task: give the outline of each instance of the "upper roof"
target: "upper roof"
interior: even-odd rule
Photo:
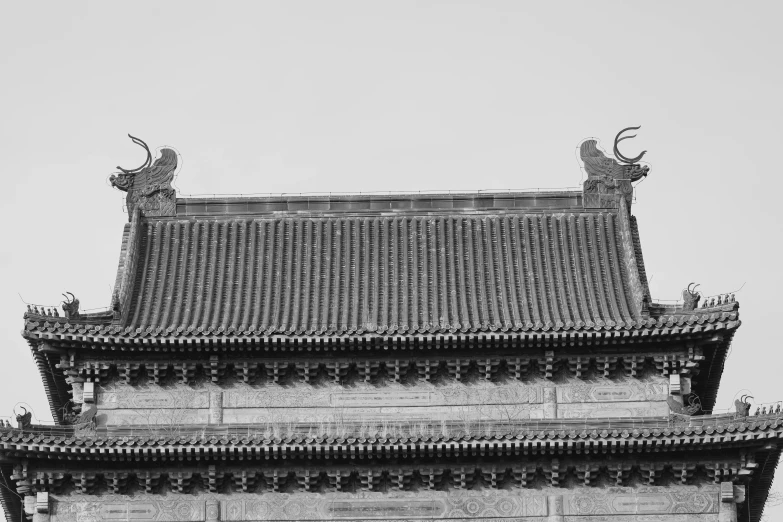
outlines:
[[[630,236],[629,223],[624,246],[621,216],[613,212],[555,211],[531,212],[510,206],[461,210],[407,210],[401,214],[371,210],[357,213],[349,201],[350,214],[329,212],[226,214],[209,218],[183,217],[142,219],[130,225],[137,228],[133,271],[119,274],[118,279],[133,289],[120,305],[121,325],[130,330],[152,331],[160,335],[176,335],[200,330],[233,333],[321,335],[543,330],[633,325],[641,316],[641,302],[633,297],[643,295]],[[299,200],[270,203],[295,207]],[[178,204],[178,208],[190,209],[190,204]]]
[[[125,230],[111,321],[99,318],[106,333],[165,336],[212,334],[247,335],[324,335],[547,331],[630,328],[644,324],[643,301],[648,293],[634,223],[623,206],[613,209],[583,209],[579,193],[491,194],[477,197],[451,196],[313,199],[307,197],[215,200],[178,200],[176,216],[145,217],[138,209]]]
[[[603,155],[591,139],[581,146],[588,178],[582,190],[419,194],[310,195],[269,197],[177,198],[171,183],[178,158],[168,148],[153,165],[150,153],[143,167],[111,177],[113,185],[128,192],[127,203],[131,218],[125,229],[111,313],[44,318],[34,310],[27,317],[25,336],[52,339],[75,334],[111,337],[115,342],[196,337],[317,337],[536,332],[555,335],[569,332],[620,331],[658,328],[662,322],[714,323],[715,311],[651,307],[636,221],[630,214],[631,182],[647,174],[647,167],[621,165]],[[738,326],[735,312],[724,318],[729,328]]]

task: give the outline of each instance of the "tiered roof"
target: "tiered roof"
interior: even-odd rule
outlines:
[[[583,190],[455,194],[343,195],[218,198],[177,198],[170,184],[177,157],[171,150],[152,165],[150,154],[144,166],[112,178],[112,184],[128,192],[129,223],[125,227],[112,307],[105,313],[56,317],[35,308],[26,314],[23,335],[29,341],[57,419],[69,389],[56,367],[64,348],[97,351],[220,351],[224,349],[303,351],[317,343],[323,350],[404,347],[419,349],[490,346],[499,340],[512,350],[537,347],[708,340],[717,347],[706,354],[697,390],[707,411],[713,406],[728,346],[739,322],[737,302],[721,299],[702,308],[685,305],[667,306],[651,303],[636,221],[630,214],[631,182],[646,174],[648,169],[609,160],[589,141],[581,146],[588,177]],[[590,419],[590,429],[566,424],[540,429],[519,427],[483,434],[334,435],[293,434],[275,438],[252,432],[211,433],[210,438],[141,436],[108,432],[83,438],[74,433],[0,431],[0,451],[9,456],[98,460],[199,459],[201,454],[224,458],[272,458],[327,456],[350,459],[388,456],[403,451],[410,455],[486,455],[683,451],[742,447],[769,441],[768,458],[777,461],[776,443],[783,438],[783,422],[778,416],[760,419],[717,417],[680,425],[659,419],[640,419],[631,427],[617,427],[617,421]],[[761,471],[756,486],[767,492],[772,475]],[[764,500],[757,495],[751,508],[759,513]]]

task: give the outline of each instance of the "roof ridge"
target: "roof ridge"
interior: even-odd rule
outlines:
[[[623,251],[622,260],[628,276],[629,288],[632,298],[629,303],[633,305],[634,316],[638,321],[647,311],[645,305],[650,299],[640,250],[637,254],[638,233],[634,234],[632,217],[626,205],[621,203],[618,212],[619,219],[620,245]]]
[[[136,266],[139,255],[139,245],[142,237],[140,233],[141,221],[141,210],[137,207],[129,222],[124,226],[123,237],[111,306],[115,314],[115,319],[120,319],[125,322],[130,309],[130,301],[132,297],[133,284],[136,274]]]
[[[583,191],[570,189],[559,191],[535,192],[505,192],[497,191],[489,192],[429,193],[317,195],[248,196],[213,198],[177,198],[175,216],[218,216],[288,212],[341,213],[372,213],[413,211],[444,212],[459,212],[490,209],[539,210],[553,209],[584,210],[582,202]]]

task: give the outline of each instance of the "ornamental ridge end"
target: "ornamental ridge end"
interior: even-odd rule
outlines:
[[[649,166],[642,166],[637,163],[646,155],[646,150],[632,158],[624,156],[619,150],[619,143],[624,140],[636,137],[636,135],[623,136],[627,131],[638,130],[640,126],[623,128],[615,137],[613,151],[616,159],[608,157],[599,149],[596,139],[589,139],[582,142],[580,146],[580,156],[588,177],[583,186],[583,199],[585,208],[617,208],[622,200],[630,207],[633,195],[633,183],[647,176],[650,170]]]
[[[682,298],[683,302],[682,311],[692,311],[698,308],[698,304],[702,297],[700,293],[696,291],[700,285],[696,284],[692,282],[682,292]]]
[[[160,148],[160,157],[153,162],[151,151],[145,142],[140,139],[128,134],[132,141],[144,149],[146,153],[145,161],[139,167],[132,169],[127,169],[117,166],[118,172],[110,176],[109,180],[112,186],[127,193],[126,202],[128,213],[130,219],[138,207],[145,216],[172,216],[176,214],[176,190],[171,186],[178,163],[176,151],[170,148]]]

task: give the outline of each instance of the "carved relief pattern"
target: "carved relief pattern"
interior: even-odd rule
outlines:
[[[414,386],[395,384],[379,387],[362,383],[356,386],[267,385],[260,388],[242,384],[225,390],[211,383],[195,389],[179,384],[172,389],[150,386],[141,390],[124,384],[102,388],[98,394],[99,425],[166,424],[175,420],[185,423],[263,423],[295,420],[299,422],[330,422],[338,419],[389,419],[403,415],[410,420],[498,419],[513,420],[551,418],[583,418],[667,415],[668,410],[665,404],[669,386],[663,382],[614,381],[599,379],[592,382],[573,381],[566,385],[546,386],[514,382],[469,384],[455,383],[440,385],[420,383]]]
[[[657,405],[641,405],[637,403],[634,407],[623,405],[616,405],[609,407],[589,404],[579,405],[558,405],[557,417],[562,419],[585,418],[606,418],[629,417],[645,417],[664,416],[669,414],[669,406],[662,402]]]
[[[159,388],[149,392],[137,391],[132,388],[117,388],[113,391],[101,391],[97,398],[97,405],[102,409],[137,409],[148,408],[152,409],[161,408],[188,408],[192,409],[209,408],[209,391],[204,390],[176,391],[169,391]]]
[[[631,383],[620,385],[599,385],[576,383],[558,387],[558,403],[614,402],[629,401],[645,401],[649,400],[660,401],[665,401],[668,394],[668,384],[662,383]]]
[[[189,522],[203,521],[205,517],[205,502],[193,500],[179,500],[127,501],[116,502],[112,501],[88,502],[83,501],[69,502],[56,501],[53,504],[50,522],[101,522],[105,520],[128,520],[174,522]]]
[[[222,503],[221,520],[270,520],[381,519],[398,520],[402,518],[440,518],[452,519],[496,517],[500,518],[528,516],[539,517],[547,515],[546,496],[524,496],[498,492],[452,491],[448,493],[429,492],[425,494],[403,493],[388,494],[368,493],[338,496],[310,494],[283,494],[263,499],[229,499]]]
[[[720,502],[718,490],[697,490],[691,487],[685,487],[681,489],[643,488],[636,490],[625,488],[609,488],[605,491],[592,493],[588,495],[566,495],[565,511],[567,515],[634,514],[651,514],[668,513],[683,514],[706,513],[717,513]]]
[[[447,386],[420,385],[413,387],[394,386],[345,388],[336,386],[332,387],[316,388],[305,386],[286,387],[280,386],[267,386],[260,390],[225,391],[224,407],[229,408],[273,407],[287,408],[296,407],[320,407],[385,406],[470,405],[508,403],[541,403],[541,387],[519,384],[505,385],[471,386],[452,384]]]
[[[616,521],[620,515],[624,521],[695,521],[694,515],[709,515],[717,513],[720,505],[718,487],[646,487],[636,488],[618,487],[589,492],[555,489],[528,494],[505,490],[465,490],[387,493],[367,492],[352,494],[284,493],[273,495],[219,495],[199,500],[159,500],[146,497],[135,499],[111,494],[98,501],[85,501],[83,496],[58,497],[53,504],[51,522],[90,522],[102,520],[129,520],[179,522],[204,521],[207,503],[211,509],[219,504],[220,520],[228,521],[369,519],[374,520],[397,520],[411,518],[514,520],[538,519],[554,514],[564,514],[569,520]],[[714,520],[708,517],[698,517],[699,522]]]
[[[277,407],[281,408],[304,407],[343,407],[381,405],[386,406],[398,406],[516,404],[539,404],[543,402],[543,390],[541,386],[514,383],[498,385],[474,385],[450,384],[445,386],[423,385],[408,387],[390,385],[382,387],[362,386],[354,388],[268,385],[260,389],[249,387],[224,392],[223,408]],[[159,388],[145,391],[117,386],[101,390],[97,398],[100,409],[179,408],[205,409],[210,407],[210,394],[208,390],[179,389],[172,391]],[[663,383],[632,383],[619,385],[610,381],[605,384],[589,384],[575,383],[557,387],[557,403],[645,401],[665,401],[669,387]]]
[[[667,514],[665,515],[572,515],[567,518],[567,522],[721,522],[717,514],[683,515]],[[534,522],[544,522],[539,519]]]

